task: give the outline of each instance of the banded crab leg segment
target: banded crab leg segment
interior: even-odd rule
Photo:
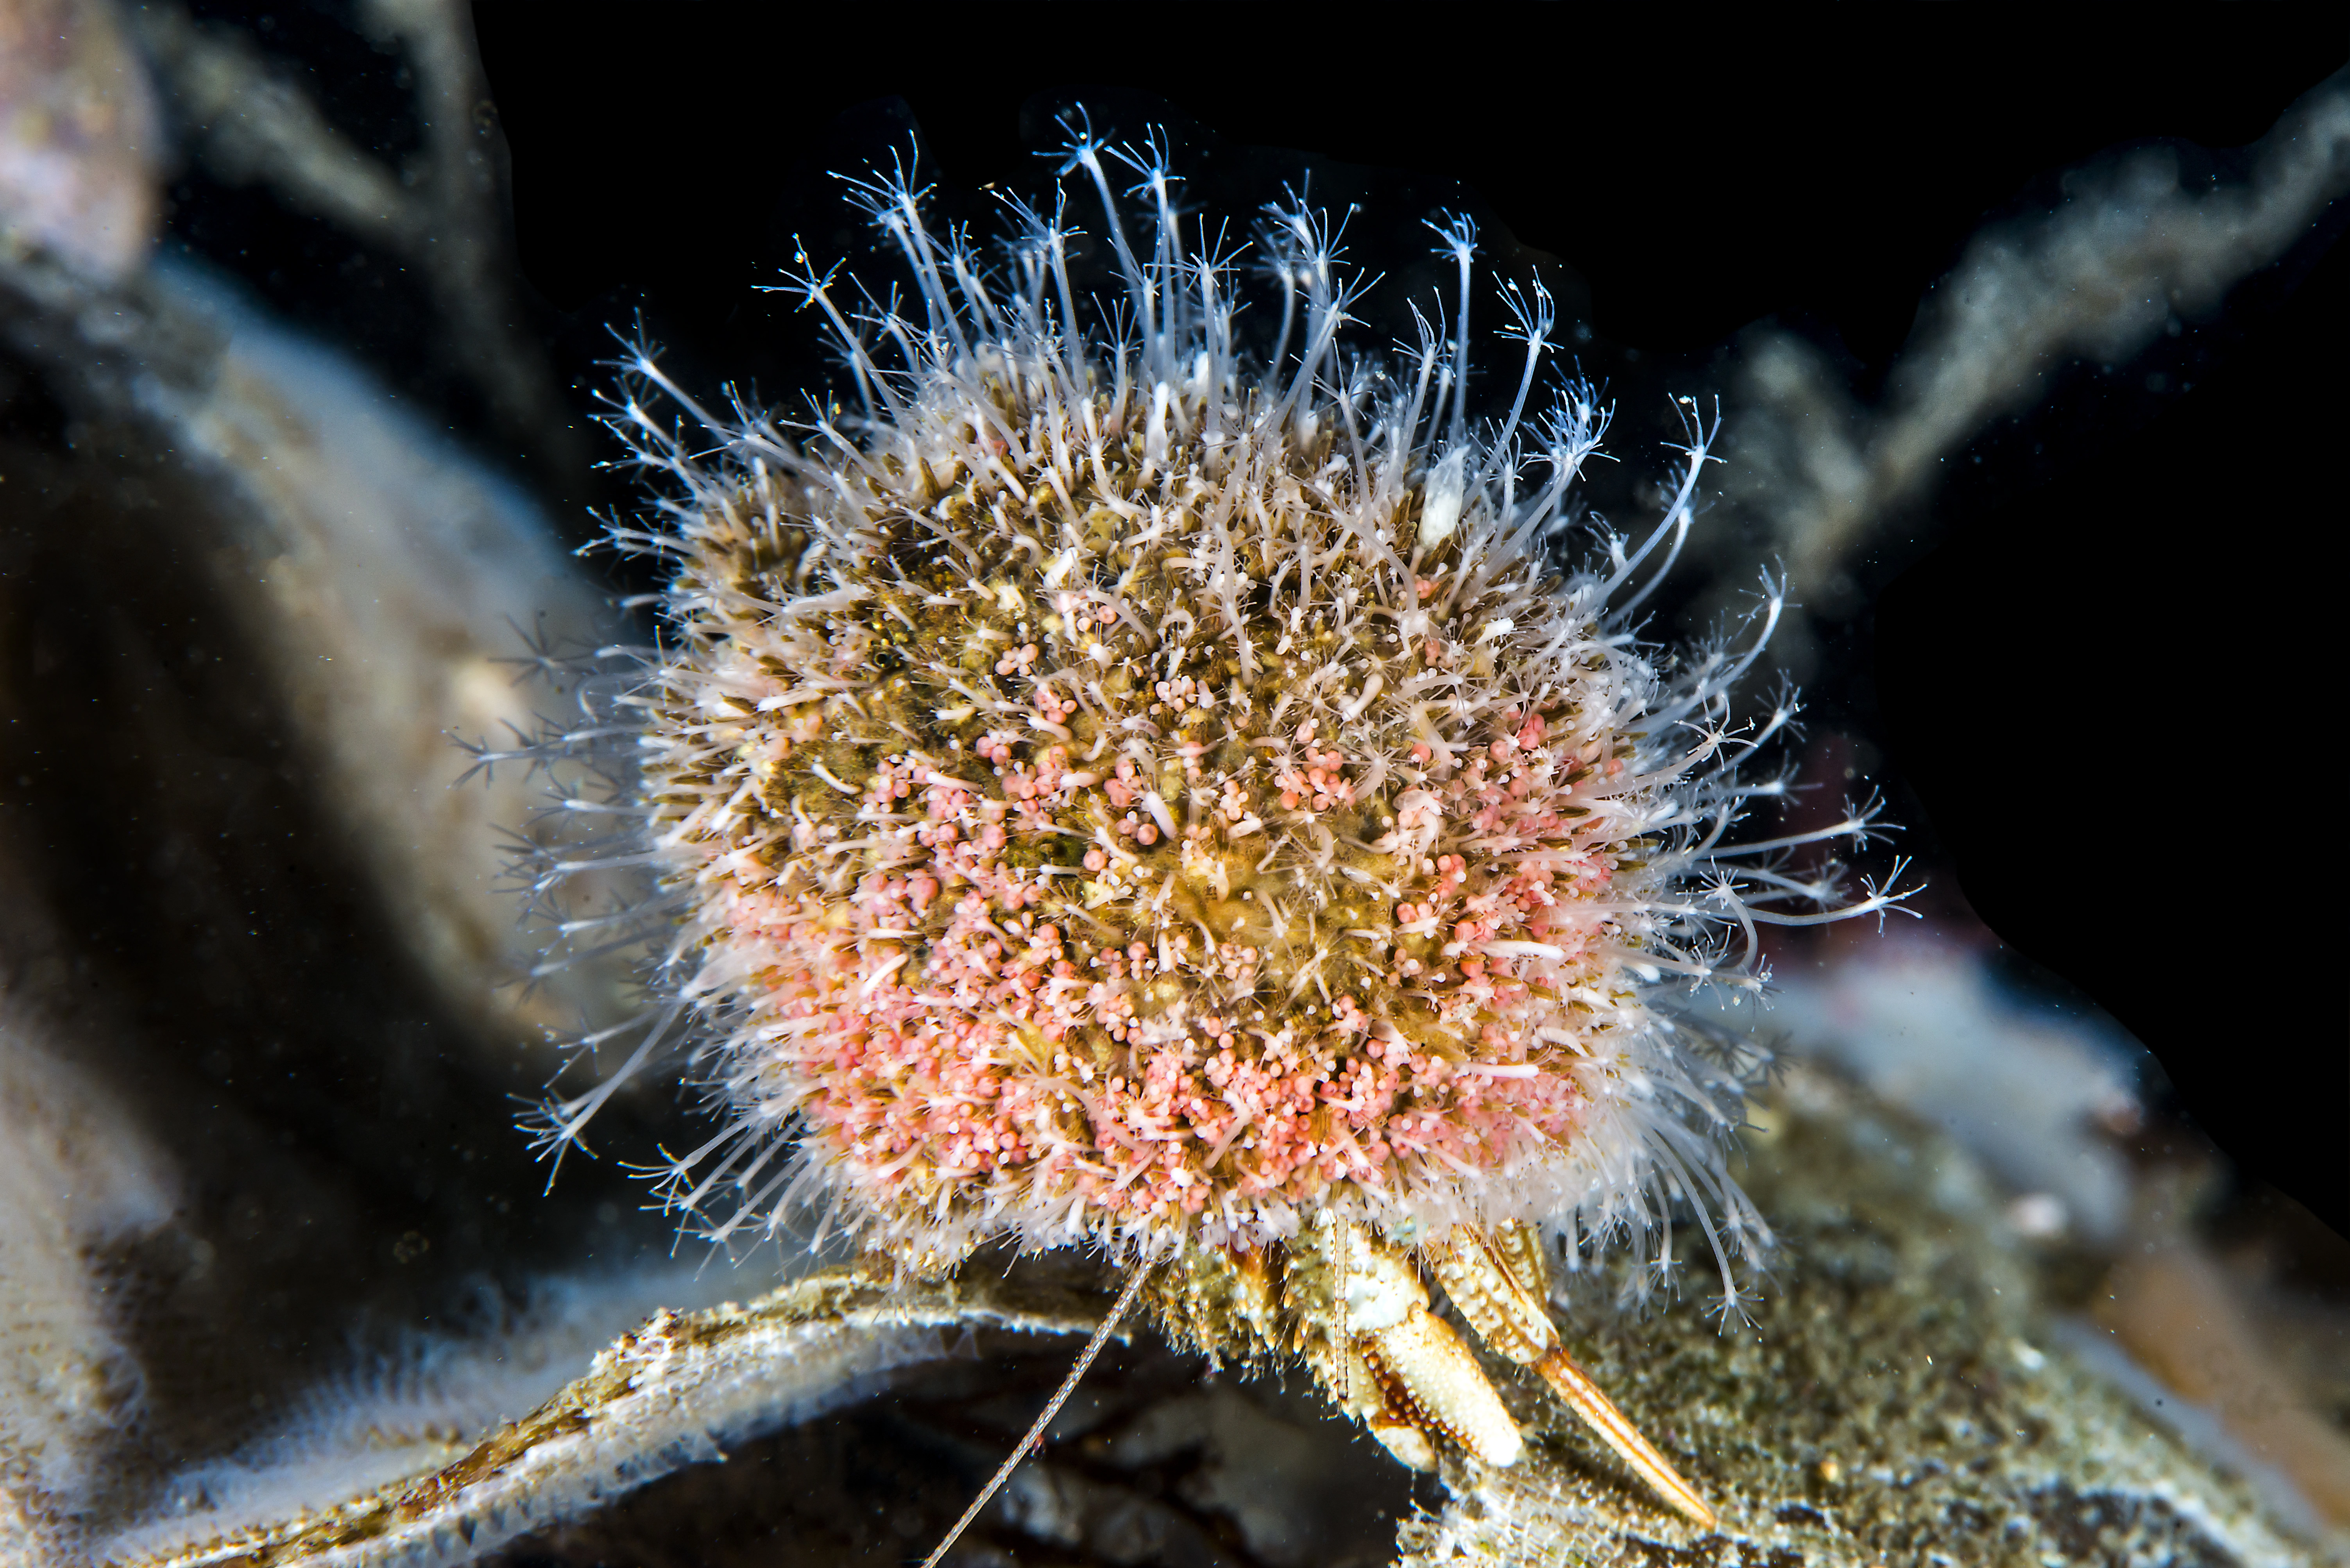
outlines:
[[[1361,1419],[1399,1460],[1418,1469],[1432,1469],[1436,1460],[1430,1437],[1448,1434],[1488,1465],[1512,1466],[1523,1452],[1523,1438],[1474,1356],[1448,1324],[1430,1311],[1428,1292],[1410,1259],[1401,1250],[1355,1224],[1327,1214],[1293,1245],[1307,1288],[1306,1315],[1327,1325],[1326,1363],[1316,1367],[1343,1407]]]
[[[1492,1234],[1476,1226],[1461,1225],[1423,1248],[1423,1256],[1451,1302],[1482,1341],[1505,1358],[1533,1368],[1634,1470],[1679,1511],[1703,1527],[1715,1528],[1717,1517],[1704,1501],[1608,1397],[1567,1355],[1547,1309],[1547,1270],[1538,1236],[1528,1227],[1514,1224]]]

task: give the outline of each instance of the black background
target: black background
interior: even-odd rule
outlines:
[[[1726,22],[1701,11],[1638,35],[1594,34],[1581,7],[1479,15],[1471,32],[1415,9],[887,7],[782,14],[702,5],[616,12],[484,4],[475,19],[511,160],[518,248],[543,328],[584,408],[619,327],[640,316],[690,379],[743,379],[780,393],[804,372],[808,332],[766,294],[795,234],[820,260],[859,253],[827,169],[853,170],[914,125],[941,193],[1043,187],[1052,107],[1076,95],[1126,115],[1189,118],[1232,148],[1295,149],[1318,164],[1370,166],[1409,211],[1463,204],[1567,265],[1555,281],[1598,337],[1697,374],[1743,325],[1776,317],[1830,349],[1864,400],[1875,398],[1928,290],[1984,221],[2051,205],[2059,172],[2118,145],[2170,139],[2210,151],[2187,166],[2237,178],[2244,146],[2345,57],[2339,16],[2285,10],[2097,17],[2069,31],[2048,13],[1965,12]],[[1858,570],[1867,607],[1834,632],[1837,667],[1814,680],[1814,711],[1881,744],[1906,843],[2012,946],[2104,1004],[2160,1058],[2183,1112],[2239,1162],[2350,1234],[2350,1079],[2341,969],[2343,612],[2345,266],[2341,202],[2281,265],[2242,285],[2218,314],[2155,348],[2170,392],[2147,394],[2146,365],[2073,368],[2043,407],[1987,431]]]

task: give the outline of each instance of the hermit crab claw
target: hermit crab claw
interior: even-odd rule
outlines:
[[[1523,1437],[1474,1357],[1448,1324],[1430,1311],[1428,1293],[1408,1258],[1393,1246],[1342,1222],[1326,1228],[1335,1242],[1345,1363],[1339,1397],[1399,1460],[1416,1469],[1431,1469],[1435,1463],[1430,1433],[1448,1433],[1489,1465],[1514,1465],[1523,1451]]]
[[[1324,1373],[1341,1402],[1401,1461],[1417,1469],[1433,1468],[1432,1435],[1450,1435],[1487,1464],[1510,1466],[1523,1452],[1523,1438],[1476,1360],[1451,1326],[1429,1310],[1429,1295],[1412,1262],[1399,1246],[1335,1217],[1299,1240],[1320,1251],[1340,1330],[1331,1340],[1342,1364]],[[1670,1506],[1704,1528],[1716,1526],[1717,1518],[1705,1501],[1566,1354],[1547,1309],[1546,1268],[1538,1235],[1523,1225],[1489,1231],[1462,1224],[1419,1246],[1420,1258],[1477,1336],[1505,1358],[1532,1368]]]

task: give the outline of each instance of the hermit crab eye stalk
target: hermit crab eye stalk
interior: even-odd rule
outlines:
[[[1768,1235],[1721,1166],[1742,1083],[1664,998],[1672,987],[1757,984],[1756,928],[1880,911],[1900,897],[1791,875],[1784,857],[1811,841],[1867,833],[1873,810],[1818,834],[1739,843],[1758,750],[1793,712],[1742,724],[1731,701],[1782,609],[1774,582],[1731,639],[1661,667],[1629,622],[1688,537],[1712,429],[1690,402],[1670,503],[1637,540],[1607,535],[1580,565],[1558,554],[1607,413],[1586,383],[1542,391],[1556,314],[1547,292],[1506,292],[1507,336],[1523,348],[1505,416],[1480,423],[1468,405],[1475,230],[1464,219],[1436,225],[1461,286],[1390,365],[1340,353],[1357,291],[1326,218],[1295,203],[1262,233],[1280,300],[1270,357],[1245,351],[1233,317],[1257,275],[1180,219],[1160,150],[1129,152],[1139,217],[1114,187],[1107,148],[1077,136],[1061,166],[1117,268],[1107,305],[1072,287],[1070,200],[1010,208],[1020,227],[994,265],[931,221],[905,170],[853,185],[903,260],[905,301],[802,262],[789,286],[837,339],[857,412],[709,413],[639,352],[610,421],[658,493],[650,519],[613,537],[672,560],[660,652],[583,722],[584,746],[625,747],[620,800],[643,830],[595,854],[549,852],[548,883],[598,857],[651,863],[663,888],[657,954],[671,1005],[643,1026],[631,1069],[692,1024],[725,1130],[669,1169],[671,1197],[726,1238],[802,1211],[924,1271],[951,1267],[982,1242],[1095,1247],[1154,1267],[1149,1300],[1171,1332],[1217,1355],[1298,1357],[1403,1460],[1427,1466],[1443,1439],[1506,1465],[1520,1440],[1474,1359],[1429,1303],[1431,1279],[1494,1352],[1538,1371],[1677,1509],[1710,1520],[1699,1496],[1565,1357],[1547,1310],[1552,1241],[1620,1235],[1644,1250],[1677,1198],[1703,1221],[1734,1311],[1733,1257]],[[573,1140],[609,1085],[547,1110],[550,1141]]]

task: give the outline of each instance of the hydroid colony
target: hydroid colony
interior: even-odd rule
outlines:
[[[1657,1003],[1667,986],[1754,985],[1756,924],[1839,919],[1888,904],[1785,868],[1802,844],[1866,834],[1868,814],[1792,839],[1734,841],[1748,804],[1782,787],[1746,770],[1793,709],[1741,726],[1731,700],[1781,612],[1772,584],[1733,639],[1663,662],[1635,640],[1632,619],[1688,536],[1707,441],[1691,405],[1676,490],[1659,523],[1568,569],[1557,553],[1607,418],[1587,384],[1538,396],[1555,319],[1546,294],[1504,293],[1522,360],[1505,416],[1469,417],[1473,229],[1441,226],[1461,295],[1392,364],[1341,348],[1355,290],[1325,219],[1299,204],[1273,212],[1259,245],[1280,315],[1269,354],[1243,348],[1234,314],[1252,276],[1178,215],[1166,162],[1075,139],[1063,171],[1090,185],[1120,296],[1089,299],[1071,285],[1072,220],[1014,204],[1019,233],[992,268],[962,234],[937,233],[906,177],[856,187],[911,278],[904,310],[803,265],[793,286],[837,336],[855,390],[790,422],[748,409],[710,416],[641,353],[614,424],[661,487],[658,519],[616,538],[674,560],[660,653],[559,753],[622,729],[636,746],[614,808],[643,827],[622,844],[550,851],[551,882],[600,858],[645,857],[666,878],[671,1008],[648,1027],[632,1068],[688,1013],[712,1041],[702,1059],[727,1125],[671,1171],[678,1199],[732,1232],[808,1208],[920,1271],[950,1268],[983,1241],[1095,1246],[1165,1268],[1151,1298],[1170,1331],[1216,1355],[1300,1356],[1402,1459],[1428,1465],[1440,1436],[1507,1464],[1518,1432],[1426,1293],[1430,1275],[1493,1348],[1538,1369],[1685,1512],[1705,1505],[1566,1360],[1546,1311],[1545,1239],[1618,1232],[1645,1246],[1671,1197],[1689,1199],[1724,1261],[1764,1234],[1721,1165],[1742,1087],[1731,1065]],[[575,1138],[612,1081],[549,1112],[556,1140]],[[1109,160],[1131,165],[1147,217],[1130,234]],[[684,434],[643,400],[652,388],[692,415]]]

